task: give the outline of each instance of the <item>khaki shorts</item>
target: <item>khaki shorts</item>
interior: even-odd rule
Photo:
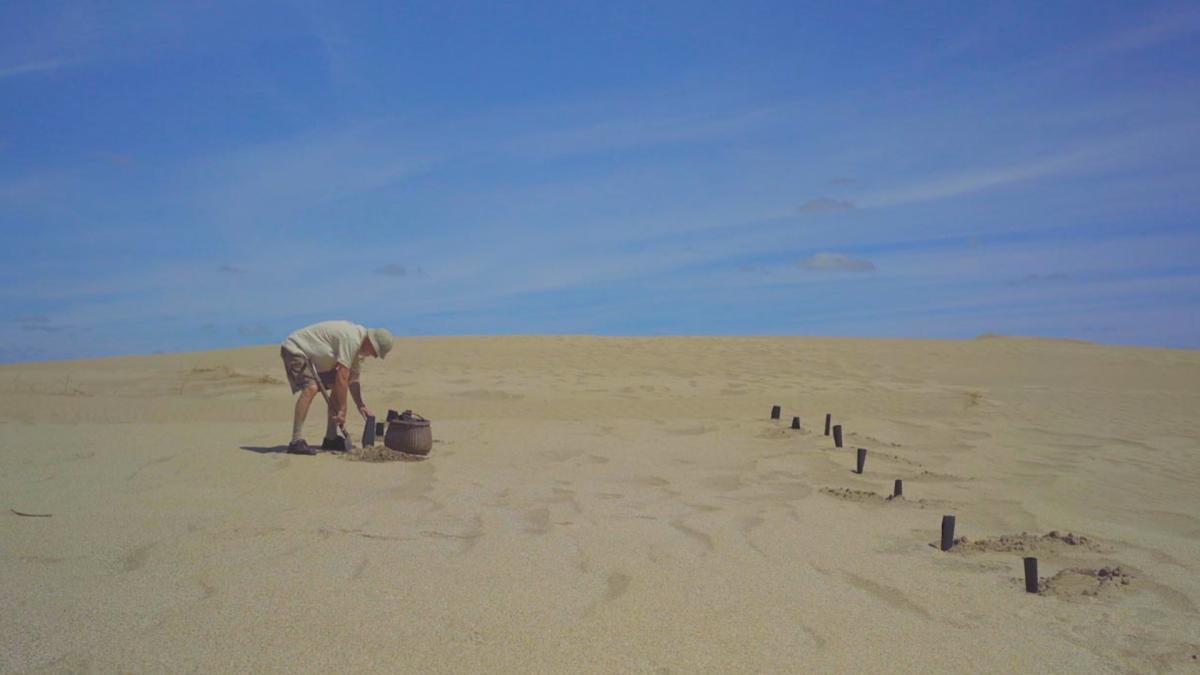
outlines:
[[[281,354],[287,379],[291,387],[292,393],[296,393],[316,383],[307,357],[291,353],[286,348],[281,347]],[[336,371],[332,370],[319,374],[326,389],[331,389],[335,383]]]

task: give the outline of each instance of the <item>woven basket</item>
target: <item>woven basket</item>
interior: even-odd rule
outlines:
[[[389,411],[386,433],[384,439],[385,446],[396,451],[413,455],[428,455],[432,448],[432,435],[430,421],[410,411],[397,414],[393,411]]]

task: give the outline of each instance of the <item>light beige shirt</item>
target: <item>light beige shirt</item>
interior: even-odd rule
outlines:
[[[360,352],[363,341],[366,336],[366,328],[348,321],[327,321],[311,325],[293,332],[281,345],[290,352],[306,356],[313,362],[319,372],[332,371],[339,362],[356,374],[360,371],[362,356]]]

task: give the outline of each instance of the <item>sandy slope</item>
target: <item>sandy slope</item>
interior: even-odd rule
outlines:
[[[794,338],[461,337],[400,340],[394,358],[367,366],[367,399],[377,409],[411,407],[433,419],[436,444],[429,462],[372,464],[277,454],[290,425],[290,401],[275,348],[0,367],[0,670],[102,671],[641,671],[950,671],[1197,672],[1200,642],[1200,353],[1007,338],[955,342]],[[1045,596],[1025,595],[1020,578],[1022,549],[1036,551],[1048,582]],[[971,543],[947,554],[933,548],[942,514],[954,514]],[[826,411],[847,428],[847,448],[838,451],[819,429]],[[1000,536],[1053,530],[1087,537],[1007,539]],[[1117,566],[1127,583],[1075,572]],[[852,474],[855,446],[869,448],[865,475]],[[905,500],[884,501],[895,478],[905,479]],[[766,419],[772,403],[785,408],[782,423]],[[322,425],[314,414],[308,438],[318,441]],[[807,429],[785,428],[797,413]],[[19,517],[8,509],[53,516]]]

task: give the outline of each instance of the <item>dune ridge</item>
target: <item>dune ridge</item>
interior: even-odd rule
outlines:
[[[1195,672],[1200,642],[1200,352],[1017,338],[935,341],[786,337],[668,337],[517,336],[402,338],[388,361],[367,364],[365,396],[377,413],[409,407],[432,419],[436,444],[428,461],[374,463],[280,454],[290,423],[290,400],[275,347],[0,366],[1,602],[0,669],[7,671],[332,670],[433,672],[490,671],[934,671]],[[935,548],[941,514],[955,514],[964,544],[946,553]],[[1023,593],[1021,555],[1039,556],[1045,593]],[[822,432],[825,412],[845,427],[846,447],[838,450]],[[857,447],[870,449],[864,474],[853,473]],[[904,497],[887,500],[896,478],[904,479]],[[319,403],[307,431],[320,439]],[[783,420],[768,420],[771,405],[782,405]]]

